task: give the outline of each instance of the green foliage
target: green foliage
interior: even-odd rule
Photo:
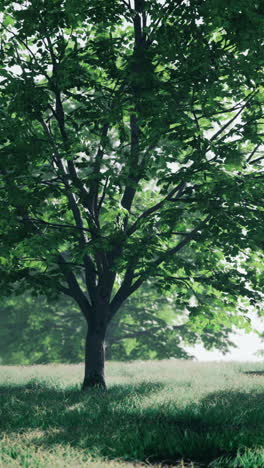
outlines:
[[[84,321],[80,315],[79,311],[73,302],[69,300],[48,302],[45,297],[35,298],[25,294],[22,296],[12,296],[3,300],[0,312],[1,319],[0,344],[0,355],[2,364],[23,364],[21,365],[55,362],[64,362],[69,363],[81,361],[83,355],[85,331]]]
[[[86,317],[90,317],[100,302],[108,303],[108,321],[131,294],[152,277],[159,291],[176,290],[179,310],[188,305],[193,333],[209,328],[215,332],[223,326],[243,325],[239,317],[252,307],[261,308],[263,277],[263,168],[263,61],[262,32],[264,27],[262,2],[212,0],[180,2],[137,1],[134,9],[125,1],[30,0],[25,1],[0,0],[3,17],[1,21],[0,142],[0,278],[1,292],[8,295],[15,289],[20,292],[29,289],[37,296],[45,294],[54,299],[62,292],[74,299]],[[161,330],[160,342],[175,340]],[[198,301],[195,307],[189,304],[191,295]],[[132,356],[138,357],[134,346]]]
[[[219,349],[225,354],[234,345],[228,338],[232,330],[232,323],[240,319],[240,323],[235,323],[238,326],[246,328],[248,324],[244,317],[229,313],[228,318],[225,312],[216,309],[215,303],[207,298],[208,302],[199,308],[192,290],[187,287],[187,291],[182,291],[179,286],[176,291],[167,293],[158,291],[150,284],[146,283],[144,287],[128,299],[115,316],[108,329],[106,342],[108,347],[107,352],[108,358],[120,360],[151,359],[164,359],[172,357],[180,359],[190,359],[194,357],[185,351],[186,346],[201,343],[208,349]],[[206,294],[201,294],[204,301],[206,300]]]

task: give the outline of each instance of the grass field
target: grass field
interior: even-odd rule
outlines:
[[[167,361],[139,361],[131,363],[107,363],[107,374],[108,392],[104,393],[94,390],[84,394],[79,391],[83,370],[82,365],[10,366],[0,366],[0,424],[1,428],[0,451],[0,467],[33,467],[44,468],[55,467],[128,468],[146,466],[197,467],[264,468],[264,363],[205,363],[171,360]]]

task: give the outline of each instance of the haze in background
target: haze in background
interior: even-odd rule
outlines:
[[[208,351],[201,345],[196,345],[192,347],[187,347],[186,350],[194,355],[198,361],[260,361],[264,361],[264,357],[260,357],[255,355],[256,352],[262,349],[264,350],[264,341],[260,339],[256,333],[246,333],[242,330],[230,335],[230,339],[239,347],[231,349],[230,353],[224,355],[219,351]],[[261,319],[253,314],[249,315],[252,321],[253,328],[254,328],[261,332],[264,330],[264,318]]]

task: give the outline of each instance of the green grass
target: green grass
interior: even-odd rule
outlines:
[[[107,363],[107,374],[108,392],[104,393],[94,390],[84,394],[79,391],[84,366],[79,365],[15,366],[0,366],[0,467],[54,467],[128,468],[153,465],[157,467],[167,465],[176,467],[245,468],[264,468],[264,366],[260,363],[203,363],[172,360],[125,363]]]

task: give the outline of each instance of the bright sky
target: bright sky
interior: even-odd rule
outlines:
[[[264,350],[264,341],[259,338],[257,334],[253,333],[246,333],[241,330],[236,333],[230,336],[231,341],[233,341],[239,348],[231,348],[231,352],[225,355],[218,351],[206,351],[202,345],[197,345],[193,347],[184,348],[196,357],[198,361],[264,361],[264,357],[259,357],[254,355],[255,352],[260,350],[260,349]],[[264,318],[260,319],[253,315],[251,316],[253,327],[254,328],[261,332],[264,331]]]

